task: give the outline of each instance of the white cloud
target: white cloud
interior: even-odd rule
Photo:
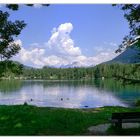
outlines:
[[[57,51],[57,53],[61,54],[62,55],[78,56],[81,55],[81,51],[79,47],[76,47],[73,40],[71,39],[70,34],[73,29],[73,25],[70,23],[63,23],[65,24],[61,24],[58,28],[53,28],[51,37],[50,38],[48,42],[48,45],[50,49]]]
[[[75,63],[78,66],[87,66],[96,65],[103,62],[113,59],[116,55],[114,52],[115,50],[115,44],[111,42],[112,43],[107,43],[105,44],[109,47],[93,47],[95,48],[94,50],[96,53],[96,55],[89,57],[83,55],[81,49],[77,46],[76,46],[74,41],[71,37],[70,35],[73,29],[73,27],[72,23],[66,23],[59,25],[58,28],[53,28],[51,35],[49,39],[46,43],[38,44],[40,43],[34,43],[32,44],[26,49],[23,47],[21,47],[21,50],[18,55],[14,58],[24,64],[36,67],[41,67],[45,65],[58,67]],[[19,40],[15,41],[20,44],[22,46],[22,42]]]
[[[33,7],[36,8],[41,8],[43,6],[40,4],[34,4]]]
[[[21,51],[19,53],[17,57],[17,59],[23,63],[29,65],[27,64],[31,65],[35,65],[36,67],[40,67],[44,65],[44,64],[42,60],[43,58],[44,60],[43,56],[45,53],[45,49],[41,49],[37,48],[26,50],[25,48],[21,47]]]

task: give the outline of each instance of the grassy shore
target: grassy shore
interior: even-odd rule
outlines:
[[[11,106],[1,105],[0,108],[0,135],[52,135],[86,135],[87,133],[87,128],[98,124],[107,123],[109,118],[111,117],[112,112],[116,112],[135,111],[140,111],[140,108],[136,108],[132,109],[130,108],[116,107],[107,107],[92,109],[68,109],[58,108],[38,107],[26,105],[19,105]]]

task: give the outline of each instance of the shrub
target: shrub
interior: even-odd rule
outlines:
[[[137,99],[136,102],[136,106],[140,106],[140,99]]]

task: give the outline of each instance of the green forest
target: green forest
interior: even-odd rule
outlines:
[[[7,62],[2,61],[0,64],[0,78],[3,79],[8,79],[6,78],[13,79],[36,79],[55,80],[89,80],[99,78],[111,78],[131,80],[137,81],[136,82],[140,80],[140,72],[139,74],[140,68],[140,64],[123,64],[119,63],[105,64],[101,64],[94,67],[90,67],[84,68],[86,67],[64,68],[56,68],[44,66],[43,68],[33,68],[27,67],[17,62],[11,61],[5,61]]]

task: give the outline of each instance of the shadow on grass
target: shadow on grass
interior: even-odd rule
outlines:
[[[125,129],[127,128],[123,129],[121,129],[114,127],[116,126],[111,126],[107,131],[107,135],[121,136],[140,136],[140,127],[138,128],[129,128]]]

